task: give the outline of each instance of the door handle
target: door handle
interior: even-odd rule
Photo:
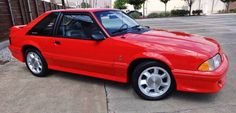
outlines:
[[[55,41],[54,44],[56,45],[60,45],[62,43],[59,41]]]

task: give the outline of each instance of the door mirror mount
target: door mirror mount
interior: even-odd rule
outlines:
[[[91,36],[93,40],[100,41],[105,40],[105,35],[104,37],[103,33],[99,32],[93,32]]]

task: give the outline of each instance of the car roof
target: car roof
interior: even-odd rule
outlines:
[[[105,8],[85,8],[87,9],[81,8],[77,8],[73,9],[66,9],[52,10],[47,12],[93,12],[106,11],[113,10],[117,10],[119,9]]]

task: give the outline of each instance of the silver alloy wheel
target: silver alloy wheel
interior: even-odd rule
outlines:
[[[150,67],[144,70],[139,77],[138,82],[139,90],[140,88],[141,92],[147,96],[152,97],[157,97],[162,95],[167,92],[170,87],[171,83],[171,78],[168,72],[164,69],[160,67],[154,66],[155,67]]]
[[[41,59],[38,54],[37,54],[34,52],[28,52],[26,57],[27,61],[26,61],[29,68],[33,73],[37,74],[41,73],[43,68]]]

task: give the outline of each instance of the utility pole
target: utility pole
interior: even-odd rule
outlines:
[[[66,0],[67,6],[68,7],[70,7],[69,4],[68,0]]]
[[[145,16],[145,1],[143,4],[143,19]]]
[[[65,2],[65,0],[62,0],[62,5],[63,9],[66,9]]]
[[[92,0],[89,0],[89,4],[91,8],[92,6]]]
[[[199,10],[201,10],[201,0],[199,0]]]
[[[97,8],[97,0],[95,0],[95,8]]]
[[[212,8],[211,13],[213,13],[214,8],[215,0],[213,0],[212,4]]]

